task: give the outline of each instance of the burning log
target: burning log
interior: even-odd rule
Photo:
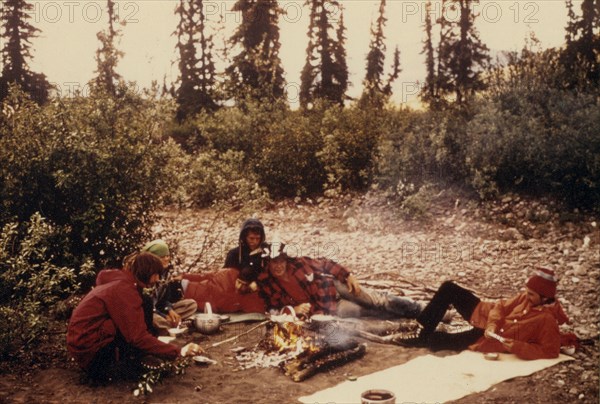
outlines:
[[[366,344],[355,344],[352,348],[336,351],[335,349],[333,352],[329,349],[321,349],[315,353],[309,354],[301,358],[298,357],[284,365],[283,368],[286,374],[291,377],[293,381],[298,382],[304,381],[319,372],[329,370],[359,358],[363,357],[366,352]]]

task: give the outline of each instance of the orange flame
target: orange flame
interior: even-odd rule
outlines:
[[[274,344],[279,350],[279,352],[287,351],[291,351],[296,353],[300,353],[306,350],[313,351],[317,351],[318,349],[310,336],[303,335],[302,329],[301,325],[293,322],[286,322],[281,324],[277,323],[275,324],[273,332],[273,340]]]

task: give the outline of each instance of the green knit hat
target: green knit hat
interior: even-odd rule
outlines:
[[[152,241],[148,243],[142,248],[141,252],[149,252],[161,258],[170,255],[170,252],[168,246],[165,241],[161,240],[162,239],[158,239]]]

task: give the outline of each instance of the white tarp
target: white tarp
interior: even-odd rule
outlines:
[[[383,389],[391,391],[396,395],[396,403],[440,403],[461,398],[470,394],[483,391],[500,382],[517,377],[526,376],[556,364],[574,358],[561,354],[557,359],[545,359],[528,361],[519,359],[513,354],[501,354],[497,361],[486,360],[481,352],[464,351],[459,354],[442,357],[438,357],[431,354],[415,358],[404,364],[358,378],[356,381],[347,381],[308,396],[299,398],[300,402],[307,404],[311,403],[360,403],[361,393],[371,389]]]

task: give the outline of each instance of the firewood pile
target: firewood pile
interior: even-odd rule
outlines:
[[[366,352],[366,344],[353,341],[344,347],[336,346],[331,346],[323,347],[314,352],[308,350],[289,361],[283,362],[280,366],[286,375],[296,382],[304,381],[319,372],[326,371],[352,361],[363,357]]]

